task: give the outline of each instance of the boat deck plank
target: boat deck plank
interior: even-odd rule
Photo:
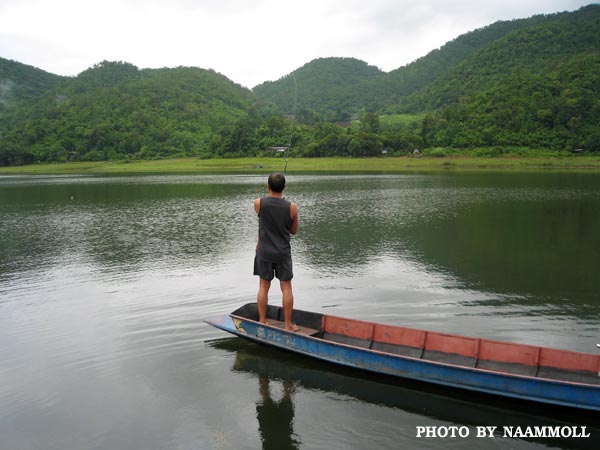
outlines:
[[[321,331],[320,330],[297,325],[299,329],[296,333],[308,336],[312,336],[317,334]],[[268,323],[269,325],[274,326],[278,328],[283,329],[285,328],[285,323],[282,321],[280,321],[272,319],[268,319]]]

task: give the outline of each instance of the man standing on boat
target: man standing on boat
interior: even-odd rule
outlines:
[[[297,233],[299,225],[298,209],[296,204],[282,198],[286,180],[284,173],[272,173],[268,179],[267,190],[270,195],[254,200],[254,207],[259,219],[259,234],[254,263],[254,275],[261,277],[257,299],[260,323],[266,323],[266,316],[269,290],[274,277],[278,277],[283,297],[283,304],[285,324],[285,329],[289,331],[298,331],[298,327],[292,323],[293,304],[292,279],[293,278],[290,237]]]

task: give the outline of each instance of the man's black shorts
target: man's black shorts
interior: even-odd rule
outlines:
[[[263,261],[256,255],[254,259],[254,275],[258,275],[259,277],[268,281],[272,281],[275,275],[280,281],[290,281],[293,277],[292,262],[291,258],[283,262],[275,263]]]

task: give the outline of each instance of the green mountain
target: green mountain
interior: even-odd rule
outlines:
[[[376,111],[397,110],[399,101],[426,86],[451,69],[477,50],[511,32],[531,26],[543,20],[545,16],[536,16],[532,18],[499,22],[463,35],[410,64],[387,73],[367,64],[366,62],[349,58],[324,58],[315,60],[279,80],[258,85],[252,90],[258,98],[275,106],[276,111],[286,114],[294,114],[293,105],[294,88],[292,74],[296,77],[298,84],[298,109],[306,113],[319,115],[326,120],[345,120],[363,110]]]
[[[296,116],[310,123],[316,117],[327,121],[346,120],[356,108],[352,92],[367,81],[380,77],[384,73],[377,68],[357,59],[351,58],[320,58],[310,62],[286,76],[274,82],[266,82],[253,88],[254,94],[262,101],[273,105],[276,112]]]
[[[35,99],[49,90],[61,84],[64,80],[64,78],[18,62],[0,58],[0,108],[4,109],[12,105],[19,103],[31,101]]]
[[[358,104],[364,105],[371,110],[386,110],[390,112],[403,111],[399,106],[405,98],[426,87],[458,65],[474,53],[491,43],[509,34],[535,25],[545,20],[545,16],[538,15],[531,18],[497,22],[488,26],[475,30],[460,36],[412,63],[394,70],[368,82],[359,93],[360,97]]]
[[[432,146],[452,146],[457,147],[507,145],[536,146],[558,149],[582,148],[599,151],[600,145],[600,5],[592,5],[571,13],[565,13],[549,16],[534,26],[510,33],[475,52],[455,67],[421,90],[406,98],[399,107],[408,111],[435,111],[424,122],[424,136],[426,143]]]
[[[600,50],[600,5],[584,7],[575,13],[564,13],[548,16],[544,20],[524,29],[512,32],[491,42],[477,51],[471,54],[409,99],[405,107],[414,110],[432,110],[455,103],[463,96],[486,89],[502,80],[515,74],[524,75],[547,75],[568,61],[582,56],[593,57]]]
[[[25,119],[30,106],[36,104],[46,92],[58,87],[64,83],[65,78],[44,71],[18,62],[0,58],[0,138],[4,137],[2,131],[15,127],[17,123]],[[2,145],[0,144],[0,152]]]
[[[496,155],[511,147],[534,147],[557,150],[600,150],[600,5],[590,5],[577,11],[499,22],[466,34],[406,66],[387,73],[354,58],[323,58],[311,61],[280,80],[263,83],[250,91],[212,70],[184,67],[169,69],[140,69],[129,63],[104,61],[74,77],[62,77],[13,61],[0,58],[0,166],[48,161],[160,158],[179,156],[241,156],[258,154],[273,146],[292,144],[298,156],[351,155],[357,156],[378,155],[384,147],[391,153],[431,147],[469,148],[484,147]],[[346,129],[332,123],[359,117],[359,122]],[[396,113],[409,113],[404,116],[390,116]]]
[[[62,79],[57,83],[50,83],[37,91],[35,87],[42,83],[31,86],[30,95],[36,95],[36,102],[9,103],[3,112],[4,122],[12,125],[0,128],[0,164],[16,164],[34,161],[79,160],[95,160],[130,157],[148,158],[181,155],[207,155],[219,148],[211,143],[225,129],[235,129],[237,123],[254,115],[254,99],[251,92],[213,71],[182,67],[174,69],[140,70],[131,64],[119,62],[103,62],[73,78]],[[30,69],[20,82],[26,87],[26,81],[34,79]]]
[[[557,149],[585,148],[591,150],[600,150],[599,74],[600,24],[600,5],[590,5],[577,11],[535,16],[531,18],[499,22],[463,35],[408,65],[387,73],[375,70],[347,81],[346,69],[335,58],[314,61],[292,73],[298,78],[299,105],[304,95],[307,99],[296,118],[307,123],[316,116],[330,121],[343,120],[362,112],[430,114],[424,122],[422,137],[426,146],[472,147],[477,146],[533,146]],[[293,114],[290,101],[292,89],[289,77],[255,87],[254,92],[258,98],[273,105],[276,111],[286,114]],[[354,67],[368,67],[366,63],[354,60]],[[310,78],[302,74],[310,68]],[[338,84],[331,82],[337,78]]]
[[[364,110],[386,112],[421,111],[435,109],[457,99],[458,94],[470,88],[478,88],[482,83],[472,84],[471,79],[476,78],[489,83],[494,77],[522,67],[540,68],[540,60],[546,66],[573,52],[592,51],[599,35],[596,20],[600,6],[591,5],[576,12],[534,16],[530,18],[498,22],[465,34],[409,64],[388,73],[383,72],[359,60],[343,58],[328,58],[316,60],[274,82],[266,82],[252,89],[259,99],[271,103],[283,114],[293,114],[293,88],[291,75],[295,75],[298,82],[298,104],[312,112],[329,118],[339,110],[339,120]],[[466,77],[471,84],[462,84]]]

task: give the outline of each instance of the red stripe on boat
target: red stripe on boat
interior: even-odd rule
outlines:
[[[400,327],[390,325],[376,324],[374,330],[373,341],[383,343],[400,345],[418,348],[424,348],[426,332],[422,330]]]
[[[511,363],[522,364],[532,366],[537,366],[539,362],[539,358],[540,348],[533,346],[523,344],[519,344],[481,339],[479,353],[479,359],[507,363]]]
[[[374,324],[370,322],[366,322],[362,321],[331,316],[324,316],[324,331],[327,333],[337,334],[359,339],[372,340]]]
[[[428,332],[426,338],[425,345],[425,349],[431,351],[436,351],[445,353],[462,355],[463,356],[477,358],[479,347],[479,339],[454,335],[450,335],[433,332]]]
[[[600,355],[592,355],[571,351],[547,348],[542,348],[540,356],[540,366],[552,367],[567,370],[572,370],[593,372],[597,373],[600,368]]]

